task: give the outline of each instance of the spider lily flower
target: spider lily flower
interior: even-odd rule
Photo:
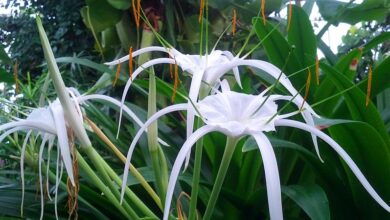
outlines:
[[[238,139],[249,135],[253,137],[256,141],[261,154],[264,166],[269,209],[271,219],[283,219],[280,183],[278,168],[272,145],[264,133],[272,131],[276,131],[276,127],[283,126],[297,128],[309,132],[325,141],[333,149],[337,152],[350,168],[357,178],[372,197],[385,209],[390,212],[390,207],[382,200],[350,157],[333,139],[309,123],[304,123],[287,119],[292,116],[299,113],[299,111],[283,114],[278,114],[278,106],[276,101],[281,100],[286,100],[288,96],[270,95],[268,99],[265,95],[266,91],[258,95],[251,95],[230,91],[225,89],[225,91],[209,96],[195,104],[192,111],[204,121],[205,125],[196,130],[186,141],[181,148],[175,161],[172,170],[169,181],[165,203],[164,214],[164,220],[168,219],[170,207],[176,182],[182,166],[193,145],[201,138],[205,135],[211,132],[220,132],[230,137],[233,137]],[[159,111],[148,119],[136,135],[131,144],[128,152],[126,165],[124,170],[122,190],[122,199],[123,197],[123,190],[126,185],[128,167],[136,144],[145,129],[152,123],[160,117],[171,112],[186,110],[191,107],[186,104],[177,104],[165,108]],[[292,100],[299,110],[301,102]],[[310,108],[306,103],[303,108]]]
[[[64,165],[72,185],[75,185],[71,156],[69,148],[69,143],[67,129],[68,126],[64,116],[64,112],[59,100],[57,99],[47,107],[43,107],[35,109],[30,113],[26,119],[22,119],[4,124],[0,126],[0,131],[5,131],[0,137],[0,142],[4,140],[8,136],[13,133],[19,131],[23,131],[28,132],[22,146],[20,164],[21,169],[22,191],[22,201],[21,208],[23,216],[24,186],[24,162],[26,146],[32,132],[36,132],[37,136],[41,136],[42,140],[39,149],[38,160],[39,178],[41,197],[41,220],[43,216],[44,203],[43,198],[43,182],[42,173],[43,151],[46,144],[48,147],[48,156],[54,144],[55,139],[57,139],[58,154],[57,155],[57,168],[59,163]],[[57,181],[55,188],[55,198],[57,198],[58,188],[58,183]],[[60,162],[59,157],[61,154],[62,162]],[[55,201],[55,209],[57,209],[56,205]],[[55,180],[59,181],[59,179]]]
[[[132,75],[134,78],[145,69],[156,64],[176,64],[181,67],[183,71],[186,71],[192,75],[192,78],[189,93],[189,99],[188,104],[191,105],[190,101],[197,102],[199,97],[200,90],[206,90],[206,94],[214,87],[218,85],[222,76],[232,70],[237,83],[241,86],[238,68],[240,66],[246,66],[258,69],[264,71],[275,79],[286,88],[290,95],[295,95],[294,103],[301,105],[306,102],[304,99],[293,86],[286,75],[282,71],[272,64],[261,60],[245,59],[245,56],[241,58],[233,56],[231,52],[227,51],[222,51],[213,49],[210,54],[204,56],[183,54],[173,48],[167,48],[154,46],[140,49],[132,53],[132,58],[143,53],[156,51],[168,53],[171,58],[157,58],[149,61],[141,65]],[[319,117],[312,109],[309,105],[304,105],[302,112],[303,118],[309,125],[314,126],[314,121],[313,117]],[[195,113],[188,108],[187,115],[187,138],[191,135],[193,131]],[[323,162],[319,150],[316,135],[311,135],[316,152],[321,161]],[[121,102],[122,108],[124,103],[125,97],[133,80],[128,80],[124,90]],[[117,60],[105,64],[114,65],[129,60],[129,54]],[[121,110],[119,120],[119,127],[121,123],[122,112]],[[202,86],[202,82],[209,88]],[[185,164],[188,165],[188,158]],[[286,96],[285,99],[290,97]]]

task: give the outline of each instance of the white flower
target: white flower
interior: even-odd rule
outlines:
[[[228,136],[239,138],[249,135],[253,136],[257,143],[263,160],[265,174],[270,216],[271,219],[283,219],[279,174],[276,160],[272,145],[263,132],[273,131],[279,126],[285,126],[297,128],[307,131],[323,140],[327,143],[335,150],[351,169],[361,183],[372,197],[384,208],[390,212],[390,207],[383,201],[372,187],[356,165],[346,152],[331,138],[313,125],[287,119],[285,119],[300,112],[298,111],[279,115],[276,101],[281,100],[286,100],[287,96],[272,95],[267,99],[264,92],[258,96],[244,94],[230,91],[225,89],[226,91],[209,96],[196,104],[195,114],[201,117],[206,124],[193,133],[186,141],[181,148],[173,166],[170,178],[165,202],[164,219],[168,219],[169,212],[175,185],[181,168],[185,160],[186,156],[196,142],[205,135],[211,132],[217,131],[223,133]],[[128,173],[128,168],[135,145],[146,128],[152,123],[160,117],[171,112],[186,110],[190,107],[186,104],[178,104],[164,108],[152,116],[137,133],[131,144],[128,152],[126,166],[124,170],[122,190],[122,197]],[[292,101],[299,108],[299,103],[292,97]],[[310,109],[306,103],[304,107]]]
[[[240,66],[247,66],[262,70],[278,81],[282,85],[285,87],[290,94],[295,96],[294,103],[301,106],[304,101],[303,97],[296,90],[283,72],[272,64],[264,61],[247,59],[243,58],[235,57],[228,51],[212,50],[210,54],[202,55],[193,55],[183,54],[173,48],[167,48],[154,46],[152,47],[143,48],[132,53],[133,58],[143,53],[150,52],[163,52],[168,53],[171,58],[157,58],[149,61],[143,64],[133,72],[132,77],[135,78],[145,69],[157,64],[176,64],[181,67],[183,71],[186,71],[192,75],[191,86],[190,84],[188,105],[191,109],[190,102],[198,102],[200,90],[204,88],[207,93],[213,88],[219,85],[222,76],[232,70],[237,83],[241,86],[238,68]],[[302,114],[304,119],[309,125],[314,126],[313,115],[319,117],[311,108],[309,105],[305,105]],[[191,135],[193,131],[195,113],[188,108],[187,115],[187,138]],[[128,80],[124,90],[121,102],[121,106],[123,107],[126,95],[133,80]],[[129,54],[117,60],[105,64],[114,65],[129,60]],[[312,134],[312,138],[316,152],[321,161],[323,161],[319,152],[316,136]],[[281,96],[281,99],[291,99],[291,96]],[[120,110],[119,127],[121,123],[122,113]],[[185,165],[188,166],[188,158]]]

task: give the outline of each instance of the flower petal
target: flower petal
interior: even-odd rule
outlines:
[[[109,96],[98,94],[92,94],[94,95],[89,95],[81,96],[77,97],[78,101],[82,103],[83,102],[89,100],[102,100],[110,103],[120,108],[122,107],[123,111],[137,124],[141,127],[143,126],[143,123],[133,111],[125,105],[122,106],[120,102],[113,98]],[[170,146],[167,143],[159,138],[158,139],[159,143],[165,146]]]
[[[169,113],[176,111],[186,110],[187,108],[187,104],[178,104],[170,106],[169,106],[159,111],[152,115],[138,131],[136,135],[133,139],[131,144],[130,145],[127,155],[126,162],[124,170],[123,179],[121,189],[121,201],[122,203],[123,199],[126,187],[127,180],[129,169],[131,158],[136,144],[143,133],[153,122],[162,116]]]
[[[180,149],[178,155],[175,160],[169,180],[168,185],[165,202],[164,213],[163,219],[168,220],[168,217],[171,203],[175,186],[181,167],[183,164],[186,157],[190,151],[193,145],[201,138],[208,133],[212,132],[217,130],[217,128],[211,125],[207,125],[200,128],[189,137],[188,137],[186,141]]]
[[[138,50],[133,52],[132,55],[133,58],[144,53],[157,51],[162,52],[170,53],[169,52],[170,50],[166,48],[157,46],[150,46],[152,47],[148,47],[142,48]],[[129,60],[129,55],[127,55],[119,59],[104,63],[106,65],[116,65],[119,63],[125,62],[125,61]]]
[[[270,214],[270,219],[274,219],[283,220],[283,214],[281,196],[281,192],[279,174],[278,167],[275,155],[271,144],[267,137],[262,133],[252,135],[255,139],[259,148],[263,162],[266,180],[266,184],[269,210]]]
[[[285,126],[292,127],[304,130],[313,134],[320,138],[330,145],[330,147],[334,149],[344,161],[350,168],[362,185],[376,202],[381,206],[387,211],[390,212],[390,206],[386,204],[386,203],[377,193],[354,162],[344,149],[338,144],[330,137],[321,131],[312,126],[310,126],[301,122],[286,119],[282,119],[275,122],[276,126]]]
[[[50,107],[55,124],[56,132],[57,135],[58,145],[60,149],[62,158],[64,162],[66,170],[73,186],[75,185],[73,173],[72,162],[69,148],[69,144],[68,139],[67,130],[65,122],[64,113],[61,105],[57,105],[53,103]]]

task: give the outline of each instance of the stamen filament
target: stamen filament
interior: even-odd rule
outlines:
[[[368,106],[370,99],[371,92],[372,80],[372,68],[373,67],[369,66],[368,79],[367,90],[366,101],[365,105],[366,103],[366,106]]]

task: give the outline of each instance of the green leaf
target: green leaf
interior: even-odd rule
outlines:
[[[4,68],[0,68],[0,82],[11,83],[15,83],[14,79],[12,74],[8,73]]]
[[[365,53],[382,43],[388,42],[390,39],[390,32],[385,32],[380,34],[364,45],[363,52]]]
[[[299,185],[292,185],[288,186],[282,186],[282,193],[286,195],[291,199],[304,210],[307,215],[312,219],[321,220],[330,220],[330,214],[329,205],[326,193],[324,191],[320,186],[316,185],[307,185],[303,186]]]
[[[343,147],[355,162],[380,196],[386,201],[389,201],[390,197],[390,171],[387,167],[390,167],[390,150],[389,146],[386,142],[376,130],[375,128],[368,124],[363,122],[356,122],[354,123],[340,124],[331,127],[329,130],[334,140]],[[355,204],[359,211],[363,214],[362,219],[387,219],[390,215],[371,198],[351,171],[349,167],[343,163],[346,172],[348,176],[350,187],[353,193]]]
[[[3,45],[1,43],[0,46],[0,62],[5,64],[9,64],[13,62],[11,60],[10,58],[7,53],[6,53]]]
[[[107,0],[108,3],[113,7],[117,9],[124,10],[128,9],[129,7],[130,9],[131,4],[131,0]]]
[[[293,4],[291,14],[291,22],[290,27],[288,33],[288,40],[289,44],[295,46],[294,52],[299,59],[302,67],[306,67],[314,64],[316,59],[316,48],[317,50],[316,41],[316,36],[315,34],[308,16],[302,8],[294,5]],[[312,67],[313,72],[314,74],[315,67]]]
[[[317,0],[317,4],[320,12],[323,17],[327,20],[335,22],[344,22],[348,23],[353,24],[363,21],[374,21],[383,22],[388,14],[390,5],[387,1],[379,0],[366,0],[362,3],[358,5],[335,0]]]
[[[390,57],[388,57],[380,63],[377,67],[373,69],[372,80],[371,93],[371,97],[374,97],[385,89],[390,87],[390,76],[389,72],[390,66]],[[361,81],[363,82],[359,83],[359,88],[363,91],[367,91],[367,81]]]
[[[350,113],[353,120],[366,122],[376,129],[385,141],[390,148],[390,140],[389,136],[386,131],[384,124],[381,118],[379,113],[373,104],[371,103],[367,106],[365,106],[365,102],[366,96],[359,88],[352,88],[343,94]],[[335,85],[339,91],[342,91],[350,88],[355,85],[345,76],[334,68],[326,64],[321,63],[321,69],[328,75]]]
[[[294,53],[298,59],[301,69],[311,66],[310,70],[312,74],[311,75],[311,82],[316,82],[315,67],[316,56],[317,52],[316,37],[310,21],[308,16],[302,8],[294,5],[293,4],[291,12],[291,22],[290,27],[288,31],[288,40],[289,44],[295,46]],[[317,88],[317,83],[312,83],[310,87],[311,95]],[[305,70],[303,75],[304,77],[307,74]]]
[[[353,60],[359,61],[363,52],[359,49],[355,49],[350,52],[341,58],[339,60],[335,65],[335,67],[339,73],[343,75],[351,82],[353,82],[356,74],[356,70],[350,69],[350,65]],[[327,75],[325,76],[320,84],[319,88],[316,92],[315,96],[317,100],[322,100],[333,95],[338,91],[336,86],[333,81],[332,78]],[[329,116],[335,108],[329,108],[329,106],[336,106],[339,98],[331,99],[322,105],[321,104],[321,109],[322,113]]]
[[[298,59],[294,53],[290,54],[293,50],[291,45],[287,41],[281,33],[276,29],[274,25],[267,21],[265,27],[262,18],[257,18],[252,19],[253,24],[257,35],[262,42],[262,44],[265,50],[270,62],[284,71],[288,75],[298,72],[304,68],[304,67],[300,65]],[[305,84],[306,80],[306,74],[296,74],[292,82],[296,88],[301,88]],[[284,65],[286,67],[283,69]]]
[[[103,0],[87,0],[87,5],[81,9],[81,14],[83,18],[84,23],[89,29],[93,29],[94,32],[100,32],[104,30],[109,27],[113,26],[119,22],[122,16],[122,12],[114,8],[107,2]]]

